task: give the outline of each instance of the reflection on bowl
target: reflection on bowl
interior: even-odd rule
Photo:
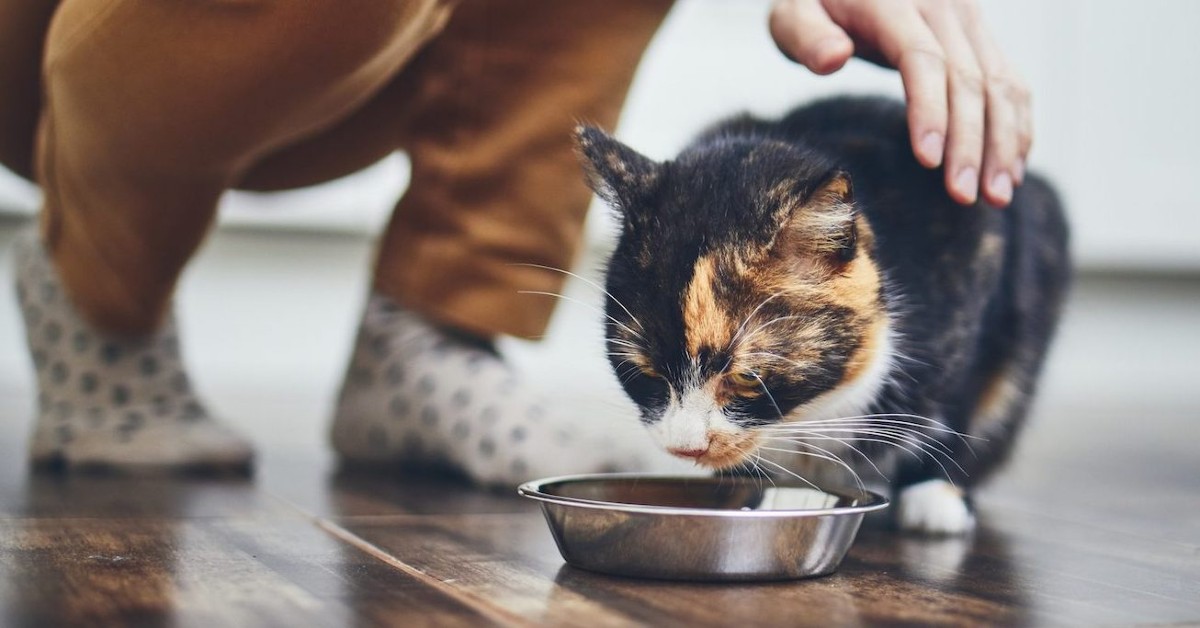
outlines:
[[[889,500],[877,494],[856,490],[818,490],[809,486],[768,482],[759,478],[649,476],[633,474],[599,474],[544,479],[523,484],[517,492],[540,502],[563,558],[572,566],[610,574],[650,578],[718,581],[795,579],[829,574],[836,570],[853,541],[865,513],[887,507]]]

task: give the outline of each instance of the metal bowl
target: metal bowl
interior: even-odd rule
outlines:
[[[821,490],[801,485],[771,483],[758,478],[683,477],[629,474],[594,474],[544,479],[521,484],[518,494],[539,501],[565,562],[583,569],[622,576],[699,581],[740,581],[799,579],[834,573],[854,539],[865,513],[887,507],[888,499],[870,492]]]

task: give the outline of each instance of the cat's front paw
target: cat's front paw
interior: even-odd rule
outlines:
[[[943,480],[933,479],[904,488],[899,494],[898,520],[901,530],[932,535],[962,535],[972,531],[975,522],[974,517],[964,498],[963,490]]]

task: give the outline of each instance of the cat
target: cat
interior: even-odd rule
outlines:
[[[922,168],[910,151],[904,104],[887,99],[840,97],[803,106],[774,121],[739,115],[708,130],[672,160],[656,163],[594,127],[579,126],[575,136],[590,185],[620,215],[620,236],[606,270],[606,345],[613,370],[653,437],[669,452],[714,470],[747,469],[811,479],[844,467],[859,476],[889,477],[900,528],[927,533],[962,534],[975,526],[969,492],[1007,457],[1027,412],[1071,279],[1067,223],[1057,196],[1045,180],[1031,174],[1015,192],[1010,207],[960,206],[946,195],[942,170]]]

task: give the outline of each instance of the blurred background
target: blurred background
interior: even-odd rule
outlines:
[[[1036,140],[1029,167],[1051,177],[1062,192],[1074,224],[1074,247],[1082,277],[1045,385],[1041,414],[1068,407],[1076,414],[1094,406],[1099,426],[1108,415],[1111,429],[1132,429],[1129,415],[1103,412],[1119,403],[1173,416],[1145,448],[1179,447],[1179,430],[1200,436],[1200,422],[1193,421],[1200,300],[1200,188],[1192,184],[1200,167],[1200,118],[1194,114],[1200,95],[1200,49],[1194,31],[1200,24],[1200,3],[1192,0],[984,0],[987,24],[1034,93]],[[268,452],[324,450],[324,427],[364,297],[372,241],[407,182],[407,162],[399,153],[358,174],[316,188],[273,194],[230,193],[224,201],[220,226],[184,278],[179,301],[184,340],[199,385],[217,409],[244,426]],[[767,0],[680,0],[645,57],[617,135],[652,158],[668,158],[708,123],[740,110],[774,115],[807,100],[836,93],[902,94],[898,75],[856,60],[832,77],[816,77],[782,59],[767,36]],[[589,309],[561,307],[545,343],[509,342],[508,349],[556,396],[580,412],[620,416],[613,424],[633,428],[632,414],[601,358],[598,321]],[[32,416],[33,384],[11,290],[0,291],[0,418]],[[38,191],[30,184],[0,170],[0,253],[5,253],[13,234],[35,212]],[[581,272],[594,276],[612,239],[608,215],[599,207],[588,222],[589,248],[580,261]],[[1048,458],[1081,428],[1042,419],[1037,430]],[[572,283],[567,294],[599,304],[585,285]],[[5,254],[0,266],[7,282],[12,266]],[[22,437],[10,428],[1,437]]]

